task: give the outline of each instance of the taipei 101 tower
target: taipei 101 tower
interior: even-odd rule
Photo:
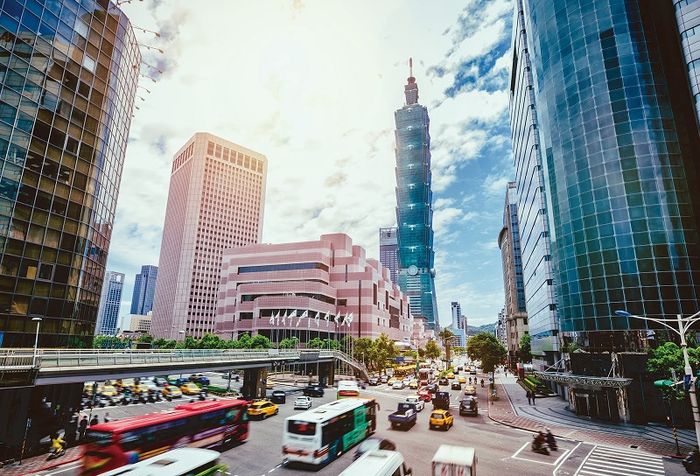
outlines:
[[[405,105],[395,112],[396,174],[398,264],[398,282],[401,289],[409,298],[410,310],[413,315],[426,318],[430,328],[435,329],[438,322],[438,316],[436,302],[432,218],[431,163],[428,110],[425,106],[418,104],[418,86],[412,72],[412,59],[409,60],[410,73],[405,86]]]

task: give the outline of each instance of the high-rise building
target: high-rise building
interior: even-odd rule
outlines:
[[[556,264],[554,282],[556,286],[560,327],[588,351],[629,350],[646,345],[645,321],[615,315],[620,308],[641,316],[661,316],[690,315],[700,308],[699,184],[697,161],[700,142],[686,64],[681,51],[673,3],[617,0],[597,2],[561,1],[553,9],[550,2],[539,0],[524,0],[521,16],[527,36],[533,90],[526,93],[534,97],[538,121],[537,150],[542,152],[548,193],[546,210],[553,226],[549,231]],[[516,105],[513,116],[523,118],[531,113]],[[519,139],[528,129],[514,127],[513,135]],[[528,219],[529,209],[522,205],[521,221]],[[533,317],[529,309],[531,332],[535,334]],[[523,241],[533,238],[522,229]],[[519,188],[531,180],[523,177]]]
[[[413,76],[411,62],[411,72],[405,87],[406,104],[395,112],[396,174],[398,265],[398,282],[400,287],[408,296],[412,314],[425,317],[430,328],[434,329],[438,323],[438,316],[434,280],[435,275],[433,242],[430,139],[428,110],[425,106],[418,104],[418,86]]]
[[[449,328],[456,337],[457,341],[455,345],[463,347],[466,345],[466,317],[462,315],[461,307],[459,302],[451,302],[451,308],[452,322]]]
[[[700,3],[696,1],[678,0],[672,0],[675,8],[675,14],[679,33],[681,40],[682,50],[687,69],[695,109],[698,128],[700,128]]]
[[[516,183],[515,196],[521,242],[522,271],[533,362],[536,368],[541,370],[559,361],[559,328],[550,237],[550,224],[548,220],[549,185],[545,178],[545,166],[539,141],[539,126],[536,99],[532,92],[534,81],[531,67],[529,38],[525,30],[525,20],[522,8],[522,0],[516,0],[516,17],[514,21],[514,30],[512,51],[513,57],[510,85],[510,112],[511,134]]]
[[[97,335],[116,335],[122,296],[125,275],[122,273],[110,271],[106,275],[101,294],[100,302],[95,333]]]
[[[520,339],[528,333],[528,325],[522,267],[521,246],[519,226],[516,182],[509,182],[506,189],[505,204],[503,215],[503,226],[498,237],[498,244],[501,251],[505,298],[505,327],[507,346],[511,360],[518,355]]]
[[[390,227],[388,228],[380,228],[380,261],[382,265],[390,271],[391,279],[393,283],[398,283],[397,279],[398,267],[398,252],[397,229],[396,227]]]
[[[105,0],[56,0],[48,2],[4,2],[0,7],[0,87],[0,155],[3,159],[0,183],[0,295],[0,347],[33,346],[36,327],[30,322],[33,317],[42,317],[38,344],[43,347],[88,346],[94,334],[122,171],[141,62],[137,39],[128,18],[113,2]]]
[[[131,314],[138,315],[146,315],[152,310],[158,271],[158,267],[151,265],[142,265],[141,272],[136,275],[131,305]]]
[[[174,155],[160,256],[158,277],[153,307],[152,332],[154,336],[180,340],[185,336],[199,337],[214,330],[223,250],[255,243],[261,241],[267,169],[267,158],[261,154],[208,133],[197,133]]]

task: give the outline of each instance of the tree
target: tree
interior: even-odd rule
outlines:
[[[141,343],[152,343],[154,339],[150,334],[143,334],[136,339],[136,342]]]
[[[417,350],[419,358],[424,358],[426,353],[425,348],[419,346]]]
[[[520,361],[523,363],[528,363],[532,361],[531,346],[531,338],[529,334],[524,334],[521,338],[519,342],[519,350],[518,352]]]
[[[250,348],[257,349],[268,349],[271,347],[271,343],[270,339],[265,336],[261,334],[256,334],[251,340],[251,344]]]
[[[493,334],[487,333],[480,333],[470,338],[467,344],[467,353],[470,359],[481,361],[481,367],[486,372],[493,372],[496,366],[503,362],[507,355],[507,350],[496,338]]]
[[[355,340],[354,345],[353,357],[358,360],[364,362],[367,366],[371,365],[373,358],[372,359],[373,347],[373,341],[369,338],[363,337]]]
[[[441,354],[440,348],[434,340],[431,340],[426,343],[425,350],[425,357],[432,360],[439,358]]]
[[[222,348],[222,341],[220,337],[211,333],[207,333],[200,339],[198,347],[204,349],[215,349]]]
[[[449,366],[451,362],[450,349],[454,341],[455,337],[454,333],[447,328],[444,328],[439,332],[438,337],[440,338],[445,349],[446,359],[448,366]]]
[[[399,354],[394,342],[384,333],[381,333],[379,337],[374,342],[375,353],[374,353],[376,368],[380,369],[384,369],[387,360],[394,358]]]
[[[319,349],[324,347],[324,341],[317,337],[312,338],[314,339],[309,340],[307,344],[307,348]]]
[[[665,343],[650,351],[646,366],[648,371],[656,377],[661,378],[668,378],[672,376],[671,369],[675,369],[677,376],[684,375],[684,360],[682,350],[675,342],[666,342]],[[700,348],[696,347],[689,347],[688,351],[691,367],[697,370],[700,360]]]
[[[295,349],[298,345],[299,344],[299,340],[297,337],[293,336],[293,337],[282,339],[279,344],[279,348],[284,349]]]
[[[323,339],[323,346],[321,346],[325,349],[338,350],[340,347],[340,342],[334,339],[326,338],[327,339]]]
[[[242,349],[247,349],[252,348],[252,339],[250,335],[247,333],[243,333],[245,334],[240,335],[237,342],[237,348]]]
[[[174,349],[177,343],[175,340],[171,340],[163,338],[157,338],[159,339],[155,339],[152,343],[153,347],[159,349]]]
[[[101,335],[93,337],[93,348],[100,349],[120,349],[124,348],[129,347],[130,343],[130,339],[125,339],[114,336],[107,336]]]

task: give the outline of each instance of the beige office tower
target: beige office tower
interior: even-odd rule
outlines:
[[[175,154],[172,164],[170,185],[160,255],[159,268],[154,301],[151,331],[155,337],[182,340],[185,336],[200,337],[209,332],[213,332],[219,286],[222,250],[257,243],[261,241],[267,169],[267,160],[264,155],[207,133],[197,133]]]

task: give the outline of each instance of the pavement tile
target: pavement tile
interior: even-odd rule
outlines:
[[[81,451],[80,447],[67,448],[65,455],[53,460],[47,461],[48,454],[41,455],[23,459],[22,464],[13,463],[0,468],[0,473],[4,476],[18,476],[31,475],[80,459]]]

